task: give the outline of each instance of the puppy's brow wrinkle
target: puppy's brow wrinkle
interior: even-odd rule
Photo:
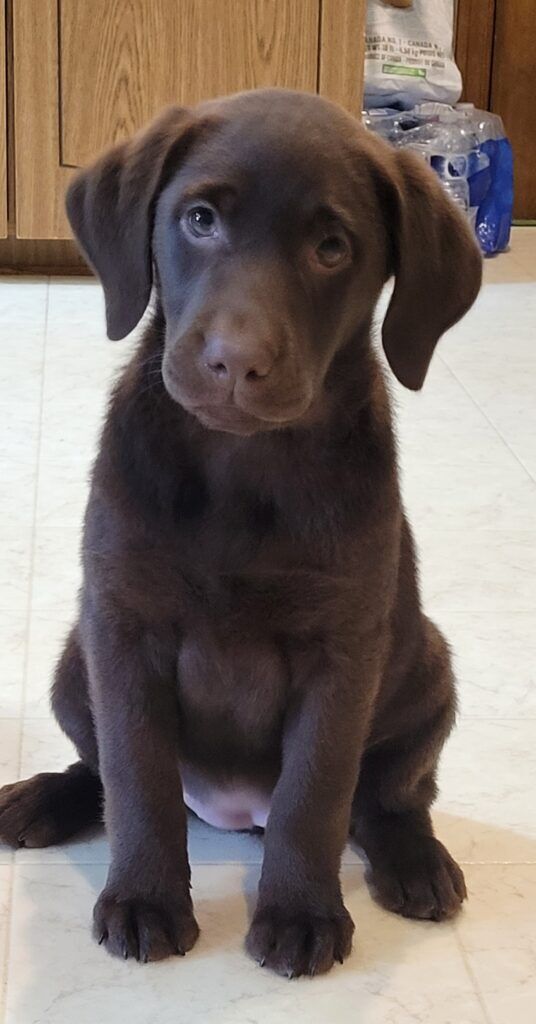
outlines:
[[[180,207],[192,201],[204,199],[210,200],[216,203],[219,200],[236,198],[239,190],[237,185],[227,182],[222,182],[207,180],[193,183],[185,187],[182,193],[180,201]]]
[[[338,221],[349,231],[355,230],[355,215],[352,215],[352,212],[334,199],[331,199],[318,205],[315,216],[318,218],[323,218],[333,221]]]

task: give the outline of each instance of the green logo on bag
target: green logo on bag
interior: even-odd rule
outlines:
[[[422,68],[414,68],[401,65],[385,64],[381,66],[383,74],[400,75],[422,78],[426,78],[426,69]]]

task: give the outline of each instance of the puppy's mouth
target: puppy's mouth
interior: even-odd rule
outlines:
[[[208,429],[235,434],[241,436],[249,436],[261,431],[283,429],[288,426],[294,421],[294,417],[288,418],[268,418],[248,412],[232,404],[202,405],[188,405],[182,400],[181,404],[186,411],[195,416],[202,425]]]
[[[213,396],[191,393],[176,378],[172,369],[164,365],[162,372],[163,381],[169,396],[186,411],[193,416],[207,429],[244,436],[248,436],[260,432],[281,430],[296,424],[308,416],[313,403],[313,387],[292,401],[287,395],[287,401],[279,407],[260,402],[250,403],[253,408],[249,407],[233,394],[219,400],[211,400]]]

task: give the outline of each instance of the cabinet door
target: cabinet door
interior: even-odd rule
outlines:
[[[313,91],[318,90],[319,62],[320,0],[17,0],[13,7],[14,27],[16,227],[19,238],[65,238],[70,234],[64,211],[64,191],[73,169],[84,164],[105,147],[130,135],[166,103],[192,104],[202,98],[256,86],[277,85]]]
[[[534,30],[536,26],[535,0],[458,0],[457,17],[456,59],[461,71],[464,84],[463,99],[474,103],[477,107],[493,111],[501,116],[514,151],[514,217],[526,220],[536,219],[536,115],[534,101],[534,83],[536,75],[536,53],[534,43]]]
[[[6,44],[5,21],[5,0],[0,0],[0,238],[7,237],[8,220],[7,205],[7,133],[6,110]]]
[[[518,0],[514,3],[508,3],[504,0],[497,0],[496,6],[491,85],[491,109],[501,115],[514,151],[514,216],[521,219],[536,219],[536,112],[534,100],[534,87],[536,75],[535,33],[536,25],[536,11],[534,0]]]

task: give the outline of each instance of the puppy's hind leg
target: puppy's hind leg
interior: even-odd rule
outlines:
[[[102,787],[98,772],[98,758],[96,738],[89,704],[86,667],[75,627],[69,636],[57,668],[52,693],[52,706],[58,722],[75,745],[81,759],[62,773],[43,773],[26,780],[3,787],[0,791],[0,841],[14,847],[43,847],[64,842],[82,830],[100,821],[102,817]]]
[[[408,682],[408,695],[413,704],[409,718],[411,724],[391,740],[372,748],[365,758],[353,805],[351,833],[365,853],[370,866],[368,877],[374,896],[385,908],[407,917],[438,920],[450,918],[457,912],[467,895],[462,871],[434,834],[429,808],[436,795],[435,777],[438,757],[455,718],[455,695],[448,648],[441,634],[431,622],[425,620],[424,641]],[[401,718],[408,707],[401,709]]]

